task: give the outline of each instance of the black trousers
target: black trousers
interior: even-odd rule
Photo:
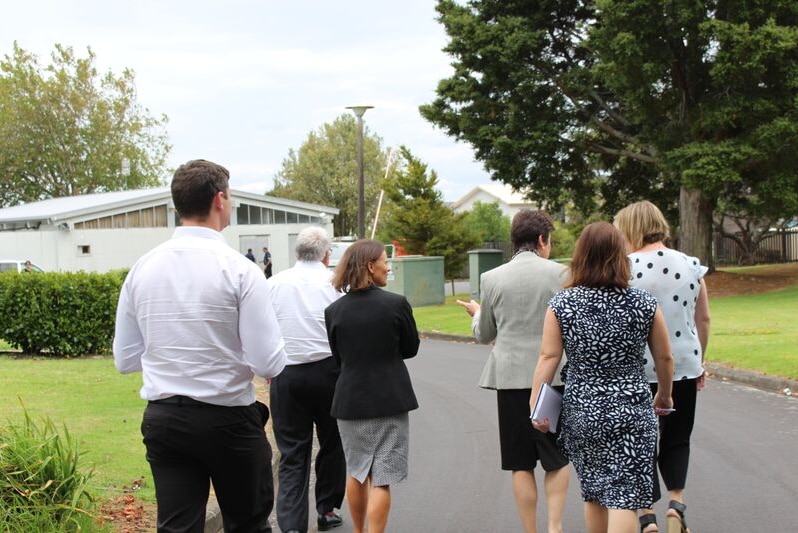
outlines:
[[[271,465],[272,452],[263,428],[269,417],[268,408],[260,402],[244,407],[223,407],[198,402],[189,398],[177,397],[147,403],[141,428],[146,448],[146,456],[152,471],[156,491],[158,532],[203,532],[211,480],[222,515],[225,532],[270,532],[269,517],[275,501]]]
[[[339,370],[333,358],[329,357],[320,361],[304,364],[286,366],[281,374],[272,379],[270,389],[270,404],[276,443],[281,454],[278,471],[277,519],[281,530],[297,529],[302,532],[307,531],[309,510],[309,485],[314,424],[319,444],[315,465],[315,490],[316,512],[321,515],[341,506],[345,494],[346,464],[336,421],[330,414],[332,401]]]
[[[661,497],[659,475],[661,475],[667,490],[685,489],[690,453],[690,439],[694,425],[697,395],[697,379],[686,379],[673,382],[672,397],[676,411],[666,416],[659,417],[659,439],[658,448],[655,458],[656,462],[654,470],[654,502],[658,501]],[[656,394],[658,387],[656,383],[651,384],[652,397]]]

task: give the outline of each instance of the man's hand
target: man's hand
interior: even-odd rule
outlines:
[[[468,302],[457,299],[455,302],[465,308],[466,312],[472,317],[480,310],[480,304],[473,299]]]

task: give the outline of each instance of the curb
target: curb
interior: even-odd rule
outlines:
[[[734,368],[716,363],[709,362],[704,365],[709,378],[724,381],[729,381],[749,386],[769,392],[775,392],[787,396],[798,395],[798,381],[785,378],[766,375],[758,372]],[[208,502],[206,513],[205,533],[219,533],[223,532],[221,515],[216,498],[212,494]],[[478,343],[470,336],[430,332],[419,332],[420,338],[472,344]],[[275,480],[275,491],[277,486],[276,478],[277,466],[279,459],[279,454],[271,434],[267,432],[273,452],[272,469]]]
[[[791,396],[798,393],[798,381],[780,377],[767,375],[753,371],[739,369],[715,363],[706,363],[704,365],[709,377],[723,381],[732,381],[737,383],[746,385],[769,392],[776,392],[787,396]]]

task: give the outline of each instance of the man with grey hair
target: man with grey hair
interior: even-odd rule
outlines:
[[[331,241],[324,228],[312,226],[302,230],[297,237],[295,248],[297,262],[293,267],[277,274],[269,280],[273,306],[286,344],[287,364],[283,372],[271,381],[270,398],[276,443],[281,453],[278,474],[277,519],[282,532],[304,532],[308,531],[309,483],[314,423],[320,448],[315,463],[315,497],[318,531],[325,531],[341,525],[342,519],[335,509],[340,508],[345,494],[346,472],[345,460],[336,421],[330,414],[332,400],[339,372],[330,350],[325,326],[324,309],[341,296],[331,285],[332,273],[328,269]]]

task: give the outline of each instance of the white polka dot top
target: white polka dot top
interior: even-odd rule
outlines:
[[[657,298],[667,324],[674,361],[674,381],[699,377],[703,373],[701,349],[695,323],[695,309],[700,287],[700,281],[709,269],[700,264],[698,259],[670,249],[630,253],[632,272],[631,286],[645,289]],[[650,383],[656,383],[657,379],[650,350],[646,346],[646,374]]]

